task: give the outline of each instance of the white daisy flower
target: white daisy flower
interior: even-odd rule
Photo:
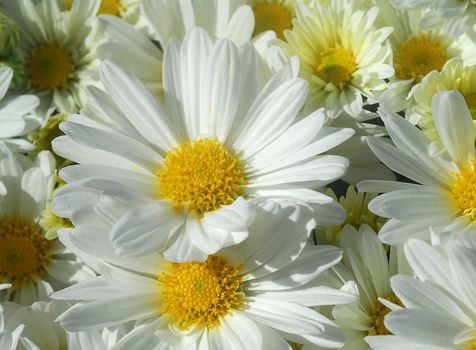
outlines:
[[[295,7],[298,0],[248,0],[247,3],[249,4],[253,11],[255,22],[253,36],[255,36],[270,30],[276,33],[277,38],[284,40],[284,31],[292,28],[292,22],[296,15]],[[310,1],[305,0],[307,4]]]
[[[476,128],[476,65],[466,67],[461,59],[452,59],[445,64],[441,72],[435,71],[430,72],[422,81],[421,84],[416,85],[414,89],[414,103],[410,105],[409,109],[407,110],[406,117],[413,124],[417,125],[432,139],[438,141],[438,133],[432,116],[431,105],[432,100],[435,94],[440,91],[453,90],[459,91],[464,97],[472,118],[474,127]]]
[[[421,20],[421,26],[426,30],[430,30],[441,27],[446,34],[456,38],[469,29],[474,30],[476,23],[476,1],[472,0],[460,0],[456,1],[452,0],[391,0],[394,7],[401,9],[406,9],[431,8]]]
[[[423,132],[398,115],[381,114],[394,145],[390,144],[383,139],[369,138],[368,143],[379,159],[394,171],[418,183],[414,184],[399,182],[365,181],[358,185],[360,191],[388,192],[369,202],[369,209],[376,214],[390,219],[380,230],[379,235],[382,241],[389,244],[399,244],[412,237],[424,239],[429,239],[429,225],[438,230],[443,229],[454,231],[466,229],[470,232],[476,233],[475,221],[476,217],[476,163],[474,155],[474,131],[472,119],[462,95],[455,91],[445,91],[434,95],[432,108],[434,122],[444,148],[441,152]]]
[[[301,2],[296,5],[297,15],[292,31],[285,31],[286,42],[280,44],[289,56],[297,55],[301,62],[301,74],[310,84],[310,92],[306,106],[306,110],[311,111],[325,106],[327,115],[331,118],[337,117],[343,111],[353,116],[357,116],[365,103],[364,99],[375,100],[377,95],[387,87],[384,79],[393,76],[393,69],[390,65],[391,49],[386,40],[391,31],[391,27],[377,29],[374,24],[378,11],[377,7],[366,11],[360,10],[356,11],[351,2],[347,2],[345,7],[340,0],[334,0],[327,4],[317,3],[311,8]]]
[[[106,235],[107,228],[74,229],[70,232],[60,232],[60,237],[71,249],[91,253],[103,261],[98,263],[101,276],[92,278],[55,294],[55,298],[85,301],[74,306],[60,317],[61,324],[68,331],[80,331],[121,324],[131,320],[140,322],[157,336],[146,346],[197,349],[291,349],[286,340],[301,344],[311,343],[334,348],[342,346],[345,341],[342,333],[334,323],[309,307],[311,306],[347,303],[355,300],[355,295],[346,291],[314,285],[314,281],[317,276],[340,261],[342,252],[333,246],[314,246],[306,243],[312,226],[310,222],[312,211],[285,203],[260,202],[263,207],[257,207],[257,216],[250,229],[252,233],[246,242],[222,250],[208,257],[202,262],[195,261],[178,263],[168,261],[159,253],[145,257],[125,259],[115,256]],[[131,343],[142,339],[140,333],[126,336]],[[106,222],[109,214],[97,212],[95,217]]]
[[[14,301],[23,305],[47,298],[52,291],[68,285],[72,282],[90,275],[89,271],[70,254],[58,240],[49,241],[44,237],[44,233],[38,222],[54,183],[54,157],[48,152],[41,152],[34,162],[20,155],[15,155],[4,146],[0,150],[0,283],[11,283],[11,288],[0,291],[0,301]]]
[[[442,249],[438,249],[418,240],[412,239],[405,244],[405,254],[414,271],[417,278],[400,275],[393,277],[391,281],[392,289],[402,302],[405,307],[393,311],[385,317],[385,326],[396,336],[388,337],[374,337],[367,340],[372,347],[377,350],[410,349],[435,350],[472,350],[476,348],[476,280],[476,250],[453,241],[447,242]]]
[[[461,58],[465,65],[476,64],[476,45],[474,40],[467,35],[462,35],[455,39],[443,33],[441,29],[436,29],[429,31],[424,30],[419,23],[426,10],[406,11],[399,11],[393,8],[388,0],[373,0],[380,10],[378,23],[392,26],[394,30],[389,38],[393,51],[393,63],[395,70],[395,75],[391,78],[387,89],[380,98],[380,105],[390,112],[404,111],[412,100],[412,88],[417,84],[429,73],[434,70],[441,71],[445,63],[453,58]]]
[[[166,109],[154,99],[140,82],[109,62],[100,66],[100,74],[107,92],[91,89],[95,104],[88,108],[87,116],[75,116],[60,125],[66,136],[57,138],[52,145],[58,155],[80,164],[62,169],[61,176],[68,184],[55,192],[52,209],[58,216],[71,218],[75,222],[68,194],[78,190],[92,193],[81,200],[81,206],[97,207],[95,192],[122,196],[127,209],[114,226],[111,237],[117,253],[123,256],[145,255],[163,248],[167,258],[174,261],[203,260],[223,247],[239,243],[248,237],[248,226],[253,217],[248,202],[254,198],[287,198],[313,206],[319,225],[340,223],[344,217],[343,209],[329,197],[310,189],[320,188],[345,174],[348,163],[344,157],[317,154],[328,150],[351,136],[354,130],[322,127],[324,118],[322,110],[297,121],[297,116],[306,98],[307,83],[295,76],[295,70],[290,64],[274,75],[263,89],[258,88],[257,53],[250,44],[239,53],[236,47],[227,40],[213,42],[202,29],[192,30],[181,46],[174,40],[166,48],[164,66]]]
[[[13,69],[6,67],[0,68],[0,142],[7,144],[12,149],[17,151],[24,152],[32,150],[33,146],[25,140],[18,138],[29,133],[39,126],[40,122],[39,118],[32,115],[33,110],[37,107],[39,102],[38,98],[32,95],[25,95],[7,94],[13,75]]]
[[[27,75],[27,91],[32,92],[41,98],[41,113],[48,116],[50,111],[57,109],[68,112],[74,112],[84,105],[87,96],[85,86],[94,83],[93,77],[88,71],[94,68],[98,61],[93,51],[96,23],[96,14],[99,4],[98,0],[85,0],[74,2],[71,11],[66,11],[66,4],[60,0],[43,1],[38,3],[32,0],[24,0],[16,2],[11,2],[9,8],[9,14],[21,28],[22,38],[17,48],[18,53],[24,62]]]

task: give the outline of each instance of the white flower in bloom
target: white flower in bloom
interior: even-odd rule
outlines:
[[[109,62],[101,65],[100,74],[107,93],[96,89],[90,90],[95,103],[88,108],[85,116],[75,116],[60,125],[66,135],[55,140],[52,145],[58,154],[81,164],[62,169],[61,176],[68,184],[55,192],[52,209],[57,215],[75,220],[68,194],[79,190],[89,194],[77,198],[84,210],[102,205],[97,193],[122,197],[127,208],[112,230],[111,237],[117,253],[123,256],[140,256],[165,248],[165,256],[172,261],[204,260],[224,247],[239,243],[248,237],[248,224],[254,219],[248,203],[254,198],[287,198],[313,206],[319,225],[341,222],[345,218],[342,208],[329,197],[313,190],[337,179],[345,173],[348,163],[344,157],[318,154],[330,149],[351,136],[354,130],[322,127],[324,119],[322,111],[317,111],[308,117],[297,120],[297,116],[306,98],[307,83],[295,76],[295,71],[291,65],[286,66],[273,76],[264,88],[258,88],[257,53],[250,44],[240,53],[228,39],[214,42],[199,28],[191,31],[180,47],[174,40],[166,48],[164,66],[166,109],[157,102],[140,82]]]
[[[4,146],[0,147],[0,283],[9,283],[13,287],[0,291],[0,301],[14,301],[24,305],[39,300],[45,299],[52,291],[68,285],[72,282],[89,275],[85,269],[64,247],[58,240],[48,241],[38,223],[41,214],[54,183],[54,159],[49,152],[41,152],[34,162],[20,155],[15,155]]]
[[[475,221],[476,217],[476,161],[474,155],[474,131],[472,119],[462,95],[454,90],[437,93],[433,100],[432,111],[437,131],[444,147],[441,151],[435,147],[431,140],[418,129],[400,116],[381,113],[383,119],[394,144],[390,144],[383,139],[369,138],[368,143],[379,159],[393,170],[413,180],[418,184],[399,182],[365,181],[359,184],[359,190],[374,192],[388,192],[371,201],[368,208],[376,214],[390,219],[380,230],[379,235],[383,242],[390,244],[399,244],[412,237],[424,239],[430,239],[428,227],[432,226],[437,231],[443,230],[456,231],[466,229],[474,235],[476,231]]]
[[[74,2],[70,11],[66,11],[66,5],[64,1],[56,0],[45,1],[39,3],[32,0],[24,0],[9,3],[8,13],[20,27],[22,36],[17,51],[24,62],[27,75],[27,91],[35,94],[41,98],[40,110],[42,114],[48,115],[50,110],[57,109],[67,112],[74,112],[84,105],[87,98],[85,86],[95,82],[89,70],[95,67],[98,60],[93,52],[96,23],[96,13],[100,4],[98,0],[83,0]]]
[[[412,88],[418,83],[429,73],[434,70],[440,71],[448,60],[455,58],[461,58],[465,65],[476,64],[476,45],[474,39],[466,35],[461,35],[456,39],[444,34],[439,28],[429,31],[424,30],[419,23],[426,10],[404,11],[399,11],[393,8],[388,0],[372,0],[381,9],[377,22],[382,25],[389,25],[393,27],[393,31],[389,38],[393,51],[393,63],[395,70],[395,75],[391,78],[387,89],[380,98],[380,103],[387,111],[394,112],[405,110],[412,99]]]
[[[13,75],[12,69],[5,67],[0,69],[0,142],[5,143],[12,149],[24,152],[32,149],[32,145],[18,137],[23,136],[35,129],[40,124],[40,120],[31,114],[33,110],[37,107],[39,102],[38,98],[32,95],[23,95],[7,94]]]
[[[386,86],[384,79],[393,76],[393,69],[390,64],[391,52],[390,46],[386,44],[386,40],[391,31],[390,27],[378,29],[373,25],[379,10],[374,7],[367,11],[354,9],[351,2],[344,4],[339,0],[335,0],[327,4],[315,3],[313,8],[306,6],[303,2],[297,4],[297,18],[291,31],[285,31],[286,42],[280,42],[288,56],[298,55],[301,63],[301,75],[310,83],[310,91],[306,107],[308,112],[324,106],[328,116],[333,118],[339,115],[343,111],[353,116],[357,116],[365,103],[364,99],[374,102],[379,93],[384,90]]]
[[[401,9],[406,9],[431,8],[421,20],[421,26],[426,30],[431,30],[437,28],[442,28],[445,33],[453,37],[457,37],[469,29],[473,29],[474,30],[476,22],[476,2],[473,0],[422,0],[391,0],[394,7]]]
[[[476,129],[476,65],[466,67],[461,59],[452,59],[446,63],[441,72],[435,71],[430,72],[414,90],[414,102],[407,111],[406,116],[409,121],[413,124],[417,125],[432,139],[438,141],[438,134],[432,114],[431,107],[432,99],[437,92],[448,90],[457,90],[463,95],[473,120],[473,124]]]
[[[109,15],[116,16],[135,26],[140,28],[144,26],[144,16],[141,10],[141,5],[143,0],[99,0],[100,5],[96,15],[102,15],[106,14]],[[76,1],[80,2],[81,0],[66,0],[66,9],[71,10],[73,3]]]
[[[314,279],[341,260],[341,250],[331,246],[314,246],[306,243],[312,226],[312,210],[286,203],[262,202],[256,209],[256,218],[250,229],[250,237],[242,243],[219,251],[202,262],[169,262],[159,253],[143,257],[125,259],[115,256],[107,235],[109,214],[98,211],[89,215],[91,222],[104,227],[77,228],[59,233],[60,237],[70,249],[99,257],[98,268],[100,275],[54,294],[55,298],[85,301],[74,306],[59,318],[67,331],[79,331],[121,324],[128,321],[139,321],[156,335],[150,344],[142,344],[143,348],[150,346],[196,349],[291,349],[285,339],[299,344],[308,343],[334,348],[342,346],[345,340],[342,333],[334,323],[309,307],[317,305],[332,305],[355,301],[355,295],[346,291],[315,285]],[[125,336],[131,343],[142,340],[142,331]]]
[[[414,271],[417,278],[400,275],[393,277],[391,281],[392,288],[405,307],[393,311],[385,317],[385,325],[395,336],[367,338],[369,344],[376,350],[412,349],[433,350],[472,350],[476,348],[476,277],[476,249],[460,243],[456,240],[450,240],[440,250],[419,240],[411,239],[405,246],[405,254]]]

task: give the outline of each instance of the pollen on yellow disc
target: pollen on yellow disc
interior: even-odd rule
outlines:
[[[384,335],[388,335],[393,334],[384,326],[384,319],[387,314],[392,311],[388,307],[378,301],[377,304],[372,306],[372,310],[371,317],[373,322],[371,328],[369,328],[368,333],[369,336]],[[400,300],[397,296],[392,293],[384,298],[385,299],[399,306],[404,306]]]
[[[420,34],[422,35],[412,37],[407,41],[401,44],[396,53],[394,59],[395,67],[397,76],[401,79],[413,79],[417,82],[421,81],[423,77],[433,70],[441,71],[441,70],[448,59],[448,51],[437,42],[432,40],[425,34]]]
[[[219,256],[211,255],[206,261],[200,262],[170,263],[167,272],[158,275],[158,283],[161,289],[162,302],[161,311],[163,315],[169,315],[173,323],[181,329],[188,329],[193,326],[205,326],[210,329],[218,325],[220,317],[225,315],[232,310],[240,308],[244,302],[244,294],[242,290],[242,281],[237,268]]]
[[[462,215],[467,215],[471,220],[476,221],[476,160],[473,159],[469,165],[460,168],[460,172],[455,174],[455,180],[450,186],[451,192],[456,206]]]
[[[178,211],[185,209],[195,213],[200,217],[204,214],[216,210],[222,206],[232,204],[237,197],[242,193],[242,187],[245,183],[244,169],[238,156],[230,151],[220,143],[212,139],[200,139],[184,143],[175,148],[168,153],[163,163],[162,169],[158,173],[158,187],[160,196],[171,201]]]
[[[253,8],[255,19],[255,23],[254,36],[269,30],[273,30],[276,34],[278,38],[284,40],[284,30],[292,28],[292,20],[293,16],[290,10],[278,1],[266,1],[260,0]]]
[[[66,84],[70,76],[74,69],[74,65],[68,51],[62,46],[55,44],[48,44],[34,49],[26,64],[27,70],[34,86],[43,89],[53,90]]]
[[[13,289],[19,288],[30,281],[35,281],[43,275],[45,271],[45,266],[49,263],[52,251],[52,242],[47,240],[43,234],[43,230],[36,224],[30,220],[19,218],[5,217],[0,220],[0,283],[11,283]]]
[[[315,72],[317,76],[328,83],[333,83],[336,87],[348,82],[352,79],[352,74],[357,68],[355,60],[352,54],[347,49],[340,47],[336,47],[334,48],[329,48],[323,51],[316,56]]]

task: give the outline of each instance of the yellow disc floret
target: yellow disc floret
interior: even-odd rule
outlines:
[[[196,213],[200,218],[203,214],[216,210],[222,206],[231,204],[242,193],[242,187],[245,183],[244,169],[239,158],[220,143],[211,139],[200,139],[184,143],[175,148],[168,153],[158,174],[158,187],[161,196],[171,201],[177,210],[185,209]]]
[[[97,14],[99,15],[102,14],[107,14],[117,16],[119,16],[121,7],[120,2],[119,0],[102,0],[101,3],[100,7]]]
[[[219,256],[212,255],[204,262],[170,263],[167,272],[158,275],[158,283],[161,288],[162,304],[162,314],[170,316],[172,321],[181,329],[188,329],[194,326],[205,326],[210,329],[219,324],[219,318],[225,315],[231,310],[240,308],[244,302],[244,294],[241,287],[242,281],[238,269]]]
[[[265,1],[261,0],[252,8],[255,16],[255,23],[254,36],[268,30],[271,30],[275,32],[278,38],[284,40],[284,30],[292,28],[292,22],[293,14],[286,6],[280,3],[280,1]]]
[[[32,81],[33,85],[41,89],[53,90],[59,87],[66,85],[70,76],[74,69],[74,66],[69,53],[65,48],[56,44],[48,44],[37,48],[33,51],[26,65],[28,73]]]
[[[3,217],[0,221],[0,283],[11,283],[14,289],[19,288],[28,282],[38,280],[45,272],[45,266],[49,263],[52,251],[52,242],[48,241],[43,235],[43,231],[40,227],[30,220],[19,218]]]
[[[388,335],[393,334],[384,326],[384,319],[387,314],[392,311],[388,307],[383,304],[379,302],[377,304],[372,306],[371,317],[373,322],[371,328],[369,328],[368,333],[369,336],[384,335]],[[398,297],[392,293],[392,294],[388,295],[385,299],[395,304],[403,307],[402,303]]]
[[[450,188],[453,198],[457,207],[461,214],[469,216],[471,220],[476,221],[476,160],[473,159],[469,165],[461,168],[459,173],[455,174],[455,179]]]
[[[344,84],[350,81],[353,73],[357,68],[355,60],[352,54],[346,49],[342,47],[336,47],[334,48],[329,48],[323,51],[316,56],[315,72],[317,76],[328,83],[332,83],[336,86],[340,86],[340,84]]]
[[[441,71],[441,70],[449,57],[447,51],[439,42],[430,40],[427,34],[420,34],[420,35],[412,37],[407,41],[401,44],[397,51],[394,59],[397,76],[401,79],[413,79],[417,82],[419,82],[430,72],[434,70]]]

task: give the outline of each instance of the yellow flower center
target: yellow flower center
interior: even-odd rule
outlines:
[[[340,84],[344,84],[350,81],[353,73],[357,68],[355,60],[352,54],[347,49],[340,47],[328,48],[317,55],[315,68],[315,72],[318,77],[327,82],[332,83],[336,86],[340,86]]]
[[[426,34],[421,34],[421,35],[410,38],[407,42],[400,44],[394,59],[397,76],[401,79],[413,79],[417,82],[421,81],[423,77],[433,70],[441,71],[441,70],[448,59],[448,54],[445,48],[441,46],[438,42],[431,41]]]
[[[465,100],[470,113],[473,120],[476,120],[476,93],[473,93],[464,95]]]
[[[108,14],[116,16],[119,16],[121,7],[120,2],[119,0],[102,0],[101,3],[100,7],[97,14],[99,15],[104,14]]]
[[[287,29],[291,29],[293,16],[292,11],[276,1],[272,2],[260,1],[253,8],[255,19],[255,27],[253,35],[255,36],[268,30],[273,30],[276,34],[278,38],[284,40],[284,31]]]
[[[474,158],[469,165],[464,167],[460,168],[460,172],[455,174],[455,181],[451,184],[450,189],[457,208],[459,209],[460,213],[469,216],[474,221],[476,221],[476,161]]]
[[[65,85],[74,69],[74,65],[68,52],[64,47],[54,44],[48,44],[34,50],[26,65],[28,74],[31,78],[33,85],[41,89],[45,89],[52,90]]]
[[[391,335],[392,333],[385,327],[384,322],[385,317],[391,310],[380,302],[376,303],[378,304],[372,306],[371,317],[373,321],[372,327],[368,331],[368,336],[385,335]],[[404,306],[400,300],[397,296],[392,293],[384,298],[397,305]]]
[[[11,283],[14,289],[19,288],[28,282],[38,280],[44,273],[44,268],[49,262],[52,251],[52,243],[45,238],[40,227],[30,220],[19,218],[3,217],[0,221],[0,283]]]
[[[203,214],[216,210],[222,206],[231,204],[242,192],[242,187],[245,183],[244,169],[240,160],[237,155],[233,154],[217,141],[210,139],[199,139],[193,141],[189,141],[180,145],[169,152],[164,160],[162,169],[158,173],[158,188],[161,196],[171,201],[178,210],[186,209],[196,213],[200,218]]]
[[[162,290],[162,315],[170,315],[172,322],[182,329],[187,329],[193,326],[205,326],[210,329],[219,324],[219,319],[233,309],[237,309],[243,305],[245,296],[242,290],[242,281],[238,269],[218,256],[212,255],[204,262],[171,263],[168,268],[168,272],[158,274],[158,283]]]
[[[120,0],[102,0],[100,6],[98,10],[97,15],[106,14],[114,15],[115,16],[119,16],[121,9],[121,7]],[[73,3],[74,0],[68,0],[65,6],[66,10],[71,10]]]

